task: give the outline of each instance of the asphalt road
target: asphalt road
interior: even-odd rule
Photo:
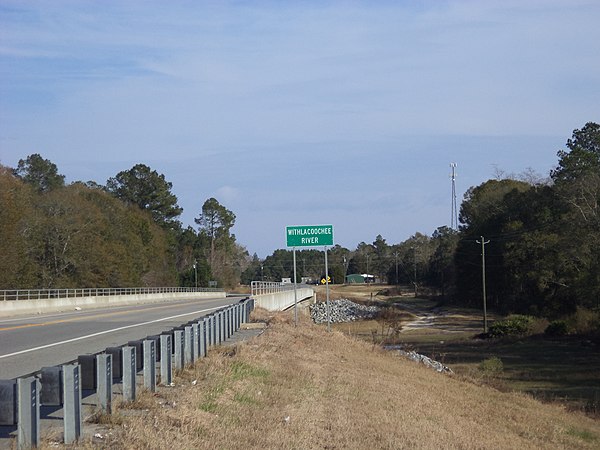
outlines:
[[[226,305],[238,302],[242,297],[228,297],[226,298],[204,299],[124,306],[101,309],[85,310],[25,317],[0,319],[0,379],[16,378],[37,371],[43,367],[57,365],[74,360],[80,355],[99,352],[110,346],[120,346],[131,340],[142,339],[149,335],[155,335],[207,314]]]

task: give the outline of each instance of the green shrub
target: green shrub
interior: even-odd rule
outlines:
[[[503,364],[500,358],[495,356],[484,360],[479,364],[479,370],[487,375],[497,375],[503,371]]]
[[[569,334],[569,328],[567,322],[564,320],[555,320],[549,324],[545,331],[545,334],[551,336],[564,336]]]
[[[517,336],[524,335],[530,332],[532,327],[535,322],[534,318],[530,316],[520,315],[512,315],[504,319],[496,322],[491,325],[488,333],[490,337]]]

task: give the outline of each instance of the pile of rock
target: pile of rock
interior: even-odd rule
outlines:
[[[355,303],[346,299],[333,300],[329,302],[330,306],[330,314],[332,323],[350,322],[358,320],[370,319],[375,318],[378,314],[380,309],[375,306],[367,306]],[[318,324],[327,322],[327,302],[313,304],[309,307],[312,320]]]
[[[448,367],[439,362],[432,359],[424,355],[411,351],[397,350],[399,354],[400,354],[414,361],[419,362],[439,372],[452,373],[454,372]]]

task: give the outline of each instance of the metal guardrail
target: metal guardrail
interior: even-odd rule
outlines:
[[[294,289],[294,284],[277,282],[251,281],[251,295],[254,296],[255,295],[270,294],[292,290]],[[297,288],[300,287],[306,287],[309,285],[303,284],[296,284]]]
[[[39,289],[17,290],[0,290],[0,301],[31,300],[86,297],[124,295],[151,294],[187,292],[222,292],[224,289],[214,288],[200,288],[178,287],[133,287],[131,288],[91,288],[69,289]]]
[[[137,382],[141,379],[137,375],[142,372],[143,387],[154,393],[158,388],[157,373],[160,369],[160,385],[170,387],[174,369],[181,370],[191,367],[198,359],[206,357],[210,347],[218,346],[232,337],[249,319],[254,306],[254,299],[247,298],[239,302],[222,307],[205,316],[199,317],[161,334],[133,341],[118,347],[110,347],[98,353],[81,355],[75,360],[55,366],[45,367],[37,372],[14,379],[0,381],[0,404],[4,410],[0,410],[0,425],[10,433],[16,431],[16,447],[23,450],[37,448],[41,442],[42,432],[41,419],[48,419],[47,412],[42,416],[41,407],[62,408],[63,435],[65,444],[73,443],[82,436],[84,425],[82,410],[82,399],[83,389],[95,391],[96,401],[86,398],[88,404],[96,404],[96,411],[112,415],[113,393],[113,384],[121,384],[122,402],[127,403],[136,401]],[[196,288],[176,291],[179,292],[199,292]],[[187,289],[183,288],[152,288],[157,289]]]

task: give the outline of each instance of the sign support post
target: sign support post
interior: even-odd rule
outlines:
[[[318,247],[323,246],[325,251],[325,277],[327,304],[328,331],[330,331],[331,318],[330,315],[329,289],[329,280],[327,254],[327,246],[333,245],[333,225],[316,225],[314,226],[287,226],[286,231],[287,247],[291,247],[293,251],[294,279],[294,314],[295,326],[298,326],[297,299],[297,281],[296,250],[297,247]]]
[[[330,309],[329,286],[328,264],[327,253],[327,246],[324,246],[325,262],[325,269],[326,291],[326,299],[327,321],[328,324],[327,329],[329,333],[331,330],[331,320]]]
[[[293,256],[294,278],[294,315],[295,327],[299,326],[298,325],[297,299],[297,277],[296,256],[296,247],[293,247]]]

